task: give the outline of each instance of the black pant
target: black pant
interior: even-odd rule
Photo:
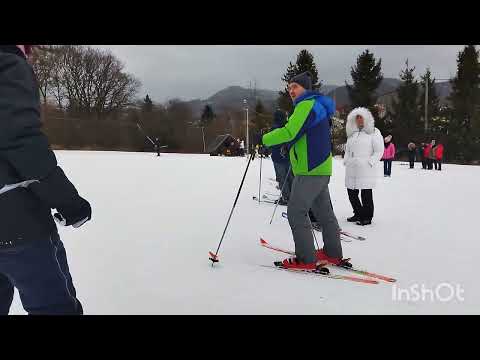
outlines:
[[[276,178],[279,184],[280,190],[282,190],[282,196],[285,201],[288,201],[290,196],[291,191],[294,177],[293,173],[290,169],[290,162],[273,162],[276,174]]]
[[[433,159],[429,159],[431,158],[427,159],[427,168],[430,170],[434,169],[433,168]]]
[[[426,159],[422,159],[422,169],[427,169],[427,161]]]
[[[414,168],[415,158],[415,154],[413,153],[409,153],[409,160],[410,168]]]
[[[0,315],[7,315],[14,296],[14,286],[18,289],[23,308],[31,315],[75,314],[80,316],[83,312],[82,305],[78,300],[69,269],[65,249],[59,237],[55,232],[49,239],[39,239],[28,244],[20,245],[7,249],[0,249]]]
[[[374,214],[374,210],[373,195],[372,189],[361,189],[361,203],[359,197],[359,189],[347,189],[348,194],[350,202],[354,211],[354,215],[362,220],[372,220]]]
[[[392,161],[391,159],[385,159],[384,162],[384,175],[390,176],[391,175]]]
[[[441,160],[434,160],[435,170],[441,170],[441,164],[442,164]]]

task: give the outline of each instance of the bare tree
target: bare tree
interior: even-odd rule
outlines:
[[[122,109],[132,102],[142,84],[133,76],[124,72],[124,64],[110,52],[89,47],[69,45],[53,47],[49,51],[41,52],[34,62],[34,68],[38,78],[41,93],[45,104],[49,95],[56,99],[59,108],[67,109],[75,113],[95,114],[99,118]]]

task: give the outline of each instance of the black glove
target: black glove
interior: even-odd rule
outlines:
[[[264,146],[265,145],[259,144],[258,151],[259,154],[263,156],[267,154],[268,153],[268,149]]]
[[[81,226],[91,219],[91,207],[88,201],[79,196],[78,197],[75,203],[68,204],[68,205],[61,208],[57,208],[58,212],[54,214],[56,221],[60,224],[64,226],[73,226],[75,229]]]
[[[91,219],[91,207],[89,203],[79,195],[72,183],[68,179],[61,168],[57,166],[47,177],[37,182],[31,184],[29,188],[40,200],[52,209],[56,209],[59,213],[54,215],[55,219],[61,224],[67,226],[73,225],[74,227],[78,227],[82,225],[87,221]]]
[[[282,157],[287,158],[289,153],[288,145],[282,145],[280,149],[280,153]]]

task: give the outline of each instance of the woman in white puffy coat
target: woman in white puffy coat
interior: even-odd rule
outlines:
[[[367,225],[371,224],[374,212],[373,195],[372,190],[375,186],[376,180],[380,174],[380,161],[384,152],[384,142],[382,134],[375,126],[373,116],[369,110],[365,108],[359,107],[350,112],[347,119],[346,130],[348,140],[346,144],[344,162],[346,169],[346,176],[345,181],[349,198],[354,212],[353,216],[346,220],[350,222],[355,222],[359,225]],[[361,190],[361,203],[358,195]]]

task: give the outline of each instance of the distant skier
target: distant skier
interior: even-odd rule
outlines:
[[[413,169],[414,167],[416,152],[416,147],[415,143],[411,142],[408,145],[408,151],[409,163],[410,169]]]
[[[392,163],[395,156],[396,151],[395,146],[392,141],[392,135],[389,135],[385,137],[384,142],[384,148],[385,146],[383,158],[384,162],[384,176],[387,177],[391,177],[391,175]]]
[[[264,135],[259,142],[265,146],[270,147],[282,144],[289,144],[290,148],[289,155],[293,173],[295,177],[288,205],[288,218],[295,244],[295,257],[284,260],[281,265],[286,268],[313,270],[317,269],[328,262],[335,264],[348,264],[342,257],[342,248],[340,240],[340,229],[335,215],[331,206],[328,186],[332,172],[332,158],[329,119],[335,111],[335,106],[332,99],[312,90],[312,78],[310,73],[306,72],[295,76],[289,81],[288,90],[294,105],[294,111],[288,120],[285,126],[274,130]],[[323,230],[324,249],[315,250],[314,240],[311,225],[307,215],[311,208]]]
[[[290,197],[291,189],[294,177],[292,171],[290,171],[290,162],[288,154],[288,150],[286,150],[286,145],[279,145],[271,147],[272,160],[274,167],[277,181],[280,189],[283,189],[281,196],[279,200],[279,205],[287,205]],[[274,123],[271,130],[283,127],[286,123],[286,113],[278,109],[274,114]]]
[[[154,149],[156,153],[157,151],[157,156],[160,156],[160,141],[158,137],[156,137],[154,141]]]
[[[367,225],[371,224],[374,212],[373,193],[377,177],[377,170],[379,170],[380,160],[384,152],[383,139],[381,132],[376,128],[373,116],[369,110],[365,108],[356,108],[348,115],[346,127],[347,141],[344,162],[346,169],[346,173],[345,182],[349,199],[353,209],[354,215],[346,220],[349,222],[355,222],[359,225]],[[361,190],[361,203],[359,199],[359,193]]]
[[[48,140],[41,131],[39,90],[31,67],[26,58],[30,52],[30,47],[25,45],[2,45],[0,49],[0,245],[0,314],[8,314],[14,294],[14,286],[18,289],[23,307],[30,314],[83,314],[82,306],[76,295],[63,244],[58,234],[56,225],[51,214],[51,209],[56,209],[55,219],[65,226],[80,227],[91,218],[91,208],[89,203],[83,199],[58,165],[55,155],[49,147]]]

